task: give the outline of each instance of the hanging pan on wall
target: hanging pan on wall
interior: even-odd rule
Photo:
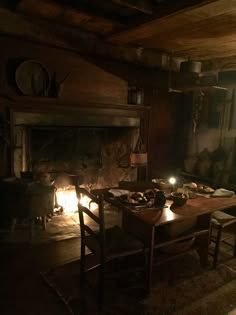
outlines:
[[[49,72],[48,71],[44,65],[37,61],[33,60],[27,60],[23,62],[17,67],[15,74],[15,78],[16,84],[21,93],[26,96],[47,96],[50,86],[50,81],[51,81]]]

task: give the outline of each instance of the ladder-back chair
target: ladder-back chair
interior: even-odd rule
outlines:
[[[145,248],[143,243],[132,235],[127,233],[118,226],[115,226],[110,228],[106,228],[104,222],[104,197],[101,193],[98,197],[82,187],[76,187],[76,191],[78,200],[78,206],[81,235],[81,247],[80,270],[80,284],[83,286],[86,279],[86,273],[91,270],[98,267],[99,269],[99,277],[98,298],[99,308],[101,309],[103,305],[104,295],[104,287],[105,267],[107,263],[114,259],[127,256],[134,255],[140,253],[144,253],[144,262],[145,260]],[[84,195],[90,198],[92,202],[98,204],[97,215],[87,207],[83,206],[80,202],[80,195]],[[96,258],[95,264],[90,267],[86,266],[86,246]],[[85,215],[88,215],[86,223],[85,221]]]
[[[234,237],[233,250],[233,255],[235,258],[236,254],[236,215],[233,215],[228,213],[224,211],[215,211],[212,215],[211,224],[210,243],[214,243],[213,252],[209,249],[209,255],[213,256],[213,268],[216,268],[218,262],[220,250],[220,243],[224,243],[231,246],[233,245],[227,240],[229,239],[233,237]],[[231,233],[223,233],[232,225],[232,229]]]

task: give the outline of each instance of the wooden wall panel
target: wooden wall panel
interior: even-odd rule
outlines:
[[[0,67],[1,73],[0,78],[3,77],[3,81],[1,87],[1,94],[17,95],[17,90],[14,85],[14,75],[15,63],[25,59],[32,59],[37,60],[47,67],[51,75],[55,72],[59,81],[63,80],[67,75],[68,77],[64,83],[64,87],[60,96],[63,101],[67,100],[76,102],[85,101],[94,101],[102,103],[111,103],[118,104],[127,102],[127,82],[116,76],[111,73],[107,72],[93,64],[81,58],[78,54],[62,50],[56,48],[48,47],[42,45],[16,39],[4,39],[0,38],[0,44],[1,48],[0,53]]]
[[[188,120],[187,118],[190,107],[185,106],[188,105],[183,102],[183,94],[175,94],[164,91],[151,89],[145,92],[149,94],[149,100],[152,104],[152,112],[150,116],[149,139],[149,177],[154,178],[162,176],[168,176],[174,173],[178,167],[182,167],[186,148],[186,125]]]

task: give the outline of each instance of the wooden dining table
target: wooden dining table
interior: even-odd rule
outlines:
[[[218,198],[199,196],[192,199],[188,199],[185,205],[181,206],[174,206],[172,200],[166,200],[165,207],[153,207],[149,208],[145,207],[136,207],[123,202],[122,202],[120,198],[114,197],[109,194],[109,189],[97,189],[92,192],[97,195],[103,195],[104,200],[112,205],[121,209],[122,211],[122,226],[127,232],[131,233],[144,242],[148,251],[147,274],[147,291],[151,290],[152,283],[153,263],[154,251],[159,248],[163,248],[169,245],[174,244],[188,240],[194,239],[194,243],[191,249],[195,248],[199,254],[200,262],[203,267],[207,265],[211,214],[215,211],[229,209],[236,206],[236,195],[229,197],[216,197]],[[166,239],[158,238],[157,236],[160,229],[164,226],[175,226],[172,224],[180,224],[191,218],[195,218],[196,220],[194,227],[175,237],[170,237]],[[177,255],[166,255],[165,259],[167,260]]]

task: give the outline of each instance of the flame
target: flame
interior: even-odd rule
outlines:
[[[76,193],[75,186],[70,186],[62,188],[58,188],[56,192],[58,206],[59,205],[63,207],[63,212],[66,213],[77,212],[78,210],[78,199]],[[82,195],[80,199],[80,203],[91,210],[93,210],[97,209],[97,204],[93,203],[91,203],[91,199],[88,197],[84,195]]]
[[[90,198],[85,195],[82,195],[80,199],[80,203],[85,207],[86,207],[91,210],[93,210],[97,209],[97,205],[96,203],[92,203]]]
[[[64,213],[76,212],[78,209],[78,205],[77,207],[78,201],[76,194],[75,187],[66,187],[64,188],[58,188],[56,192],[57,200],[58,205],[62,206],[63,208]]]

